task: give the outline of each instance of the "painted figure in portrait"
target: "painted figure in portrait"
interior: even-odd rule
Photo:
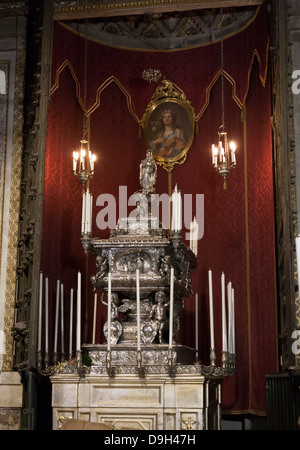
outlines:
[[[162,111],[160,118],[160,121],[156,124],[156,128],[152,123],[152,129],[153,137],[151,143],[151,148],[153,152],[161,157],[166,158],[172,158],[178,156],[184,149],[186,145],[186,139],[184,135],[184,130],[181,125],[177,121],[177,116],[173,108],[167,108]]]

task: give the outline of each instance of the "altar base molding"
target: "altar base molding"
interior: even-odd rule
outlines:
[[[74,374],[56,374],[52,378],[53,429],[59,429],[62,425],[63,420],[67,418],[80,419],[93,422],[103,422],[117,429],[124,428],[142,430],[201,430],[210,428],[219,429],[220,393],[220,384],[212,382],[196,374],[184,374],[171,378],[164,375],[149,375],[143,379],[136,375],[119,375],[115,377],[87,375],[83,378]],[[214,398],[210,398],[210,405],[205,404],[213,388]]]

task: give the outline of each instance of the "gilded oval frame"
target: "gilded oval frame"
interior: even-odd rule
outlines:
[[[172,83],[168,80],[163,80],[161,85],[157,89],[143,116],[142,122],[142,126],[144,138],[147,148],[151,150],[156,163],[160,165],[168,172],[172,170],[175,164],[184,164],[189,150],[193,142],[195,126],[195,113],[190,101],[187,100],[185,94]],[[169,131],[166,131],[165,125],[169,125]]]

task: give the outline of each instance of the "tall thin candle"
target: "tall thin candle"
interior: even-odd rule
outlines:
[[[193,230],[194,228],[193,235],[193,242],[194,240],[193,247],[193,251],[195,255],[196,256],[197,256],[198,250],[198,242],[199,226],[197,220],[196,222],[196,218],[194,218],[193,225]]]
[[[57,353],[57,349],[58,331],[58,323],[59,307],[60,289],[60,280],[57,280],[56,299],[56,305],[55,322],[54,341],[54,353]]]
[[[215,348],[214,337],[214,320],[213,301],[213,294],[212,275],[212,271],[210,268],[208,272],[209,284],[209,304],[210,324],[210,333],[211,349],[213,349]]]
[[[65,285],[61,284],[61,347],[62,357],[64,354],[64,286]]]
[[[91,234],[92,230],[92,217],[93,201],[93,196],[91,193],[90,198],[90,210],[89,225],[89,230],[88,230]]]
[[[41,344],[42,326],[42,304],[43,280],[43,275],[41,271],[40,273],[39,294],[39,314],[38,333],[38,351],[41,351]]]
[[[70,293],[70,312],[69,331],[69,356],[70,360],[72,356],[73,347],[72,349],[73,333],[73,298],[74,292],[73,288],[71,288]]]
[[[177,202],[177,185],[175,185],[175,188],[172,194],[171,201],[172,199],[172,223],[171,227],[172,231],[176,231],[176,220]]]
[[[197,251],[196,234],[196,225],[195,219],[191,222],[190,223],[190,247],[194,254],[197,256]]]
[[[85,222],[85,233],[88,233],[89,231],[89,226],[90,208],[90,193],[89,188],[87,188],[86,193],[86,198],[85,215],[86,213]]]
[[[93,324],[93,328],[92,343],[95,344],[96,328],[96,324],[97,308],[97,293],[95,293],[94,296],[94,307]]]
[[[172,349],[173,341],[173,318],[174,298],[174,269],[175,268],[171,267],[170,276],[170,301],[169,328],[169,349]]]
[[[195,296],[195,348],[198,353],[198,293],[196,293]]]
[[[85,232],[85,217],[86,211],[85,213],[86,207],[86,196],[85,192],[83,192],[82,197],[82,211],[81,228],[81,234],[84,234]]]
[[[178,194],[178,231],[179,233],[182,229],[182,204],[181,191],[179,191]]]
[[[221,280],[222,302],[222,350],[223,352],[227,352],[227,339],[226,320],[226,313],[225,294],[225,275],[222,271]]]
[[[235,296],[234,288],[232,288],[231,297],[232,307],[231,305],[232,317],[232,353],[235,354],[235,301],[234,294]]]
[[[77,323],[76,336],[76,350],[77,352],[81,351],[81,275],[80,271],[78,271],[77,280],[77,320],[76,325]]]
[[[49,351],[48,339],[49,335],[49,281],[47,276],[45,279],[45,353],[47,354]]]
[[[108,325],[107,334],[107,351],[109,352],[111,348],[111,272],[109,272],[108,275],[108,304],[107,309],[108,307],[107,314],[107,327]]]
[[[229,353],[232,353],[232,318],[231,309],[232,305],[231,302],[232,288],[232,284],[230,281],[227,285],[227,295],[228,315],[228,349]]]

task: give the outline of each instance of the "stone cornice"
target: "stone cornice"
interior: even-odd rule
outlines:
[[[198,1],[194,0],[140,0],[132,1],[128,0],[122,1],[108,0],[95,3],[88,0],[79,0],[75,1],[56,1],[54,4],[54,20],[71,20],[96,17],[104,17],[124,15],[145,14],[151,14],[175,11],[182,11],[204,9],[225,7],[246,7],[263,4],[265,0],[202,0]]]
[[[166,12],[195,10],[215,8],[248,7],[263,4],[265,0],[176,0],[138,0],[134,1],[126,0],[123,1],[111,0],[100,1],[96,2],[88,0],[68,0],[64,1],[54,1],[54,20],[72,20],[97,17],[105,17],[125,15],[148,14],[153,14]],[[0,2],[0,17],[12,17],[20,15],[26,15],[28,11],[27,3],[23,1],[11,2],[13,1]]]

